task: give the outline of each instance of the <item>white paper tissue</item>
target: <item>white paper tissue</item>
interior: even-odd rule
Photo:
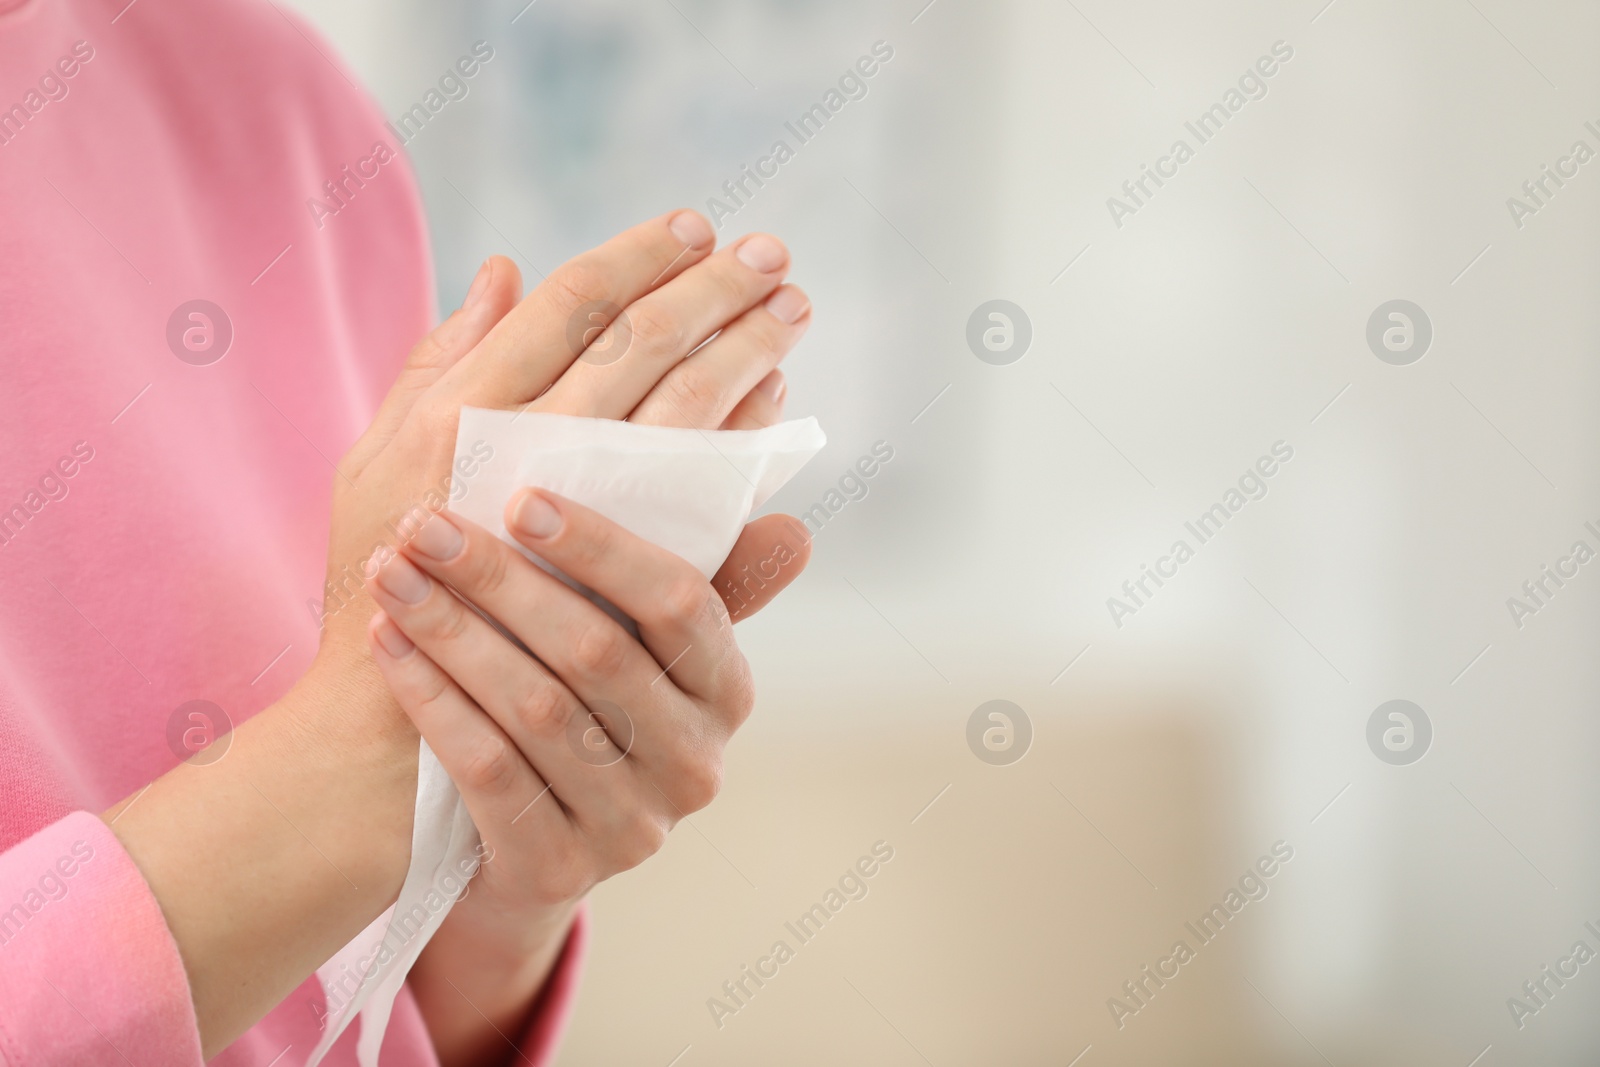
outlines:
[[[757,431],[709,431],[645,426],[608,420],[463,408],[458,429],[451,509],[511,542],[503,524],[504,509],[516,490],[529,486],[547,489],[594,509],[633,532],[688,560],[709,578],[723,562],[750,515],[822,448],[826,440],[815,419],[795,420]],[[323,1036],[306,1067],[315,1067],[348,1024],[359,1014],[358,1060],[363,1067],[374,1067],[394,1000],[414,962],[477,870],[481,839],[455,787],[428,746],[422,742],[411,862],[397,902],[317,972],[328,1001]]]

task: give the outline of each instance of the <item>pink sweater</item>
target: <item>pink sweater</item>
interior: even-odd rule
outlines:
[[[186,701],[212,701],[238,723],[279,697],[311,660],[318,634],[306,602],[320,593],[328,524],[330,463],[359,436],[410,347],[431,324],[432,286],[420,200],[405,157],[374,150],[392,135],[315,32],[267,0],[0,0],[0,471],[0,1062],[9,1067],[123,1064],[170,1067],[200,1064],[196,1024],[182,964],[158,906],[129,857],[95,814],[176,765],[169,724]],[[316,1043],[321,992],[314,977],[214,1062],[229,1065],[299,1065]],[[547,1064],[571,1005],[584,934],[574,932],[522,1045],[528,1063]],[[395,1067],[437,1064],[415,1003],[403,994],[383,1047],[383,1063]],[[326,1062],[354,1065],[354,1026]],[[327,181],[344,181],[340,202],[327,200]]]

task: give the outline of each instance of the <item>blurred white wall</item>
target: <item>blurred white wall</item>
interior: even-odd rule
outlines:
[[[1600,855],[1595,839],[1600,566],[1586,566],[1518,628],[1506,602],[1600,523],[1594,464],[1600,159],[1582,166],[1518,227],[1506,202],[1582,142],[1600,152],[1599,12],[1591,3],[1484,0],[1181,3],[766,0],[499,0],[451,5],[300,0],[396,116],[480,39],[496,58],[409,146],[429,204],[443,303],[453,307],[485,254],[511,253],[529,279],[644,216],[706,202],[881,39],[894,57],[722,230],[778,232],[817,308],[811,334],[788,362],[791,412],[820,417],[831,445],[774,505],[804,511],[880,439],[895,457],[819,534],[811,572],[743,634],[763,689],[759,713],[732,747],[727,791],[653,862],[596,892],[597,946],[564,1063],[1301,1064],[1569,1064],[1600,1045],[1600,965],[1585,966],[1519,1027],[1506,1002],[1581,939],[1600,952]],[[719,1030],[705,1004],[878,839],[896,850],[870,888]],[[1119,1030],[1107,1004],[1280,839],[1295,851],[1253,902]],[[1026,760],[992,767],[968,751],[968,716],[992,698],[1019,704],[1034,728]],[[980,361],[966,343],[968,316],[993,298],[1020,305],[1032,324],[1032,346],[1007,366]],[[1434,732],[1424,759],[1393,766],[1368,747],[1368,718],[1391,698],[1420,705]],[[1368,347],[1368,317],[1396,298],[1421,306],[1434,336],[1420,361],[1393,366]],[[1294,454],[1207,544],[1184,529],[1281,440]],[[1186,129],[1280,41],[1293,53],[1206,144]],[[1118,626],[1106,602],[1183,537],[1196,555]],[[1117,226],[1106,201],[1183,138],[1195,154]]]

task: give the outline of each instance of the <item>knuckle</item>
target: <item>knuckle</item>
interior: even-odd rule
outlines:
[[[580,536],[562,537],[563,558],[562,563],[564,569],[569,566],[587,573],[592,571],[613,551],[615,539],[614,530],[608,522],[585,522]]]
[[[555,302],[569,313],[588,303],[606,300],[611,290],[609,273],[596,262],[584,256],[580,256],[564,264],[551,273],[543,285],[548,287]]]
[[[434,640],[443,643],[461,642],[471,633],[472,625],[467,610],[455,597],[446,594],[436,598],[440,606],[432,613],[426,625],[427,631]]]
[[[437,371],[447,365],[449,357],[456,347],[461,331],[462,316],[458,313],[453,313],[422,339],[413,348],[396,382],[396,388],[412,388],[420,385],[424,386],[434,380]]]
[[[497,736],[491,736],[476,745],[466,758],[461,771],[462,784],[475,792],[490,796],[497,796],[508,792],[518,779],[518,757],[504,739]]]
[[[724,400],[724,393],[718,382],[710,375],[694,372],[687,364],[663,381],[662,386],[668,398],[680,412],[691,418],[701,416],[717,410]]]
[[[735,728],[747,721],[756,706],[756,692],[752,674],[742,653],[729,658],[723,669],[724,677],[721,692],[717,703],[723,709],[725,718]]]
[[[788,351],[795,344],[794,327],[779,320],[772,314],[754,317],[754,345],[762,353],[768,356],[780,355]]]
[[[720,792],[723,780],[723,766],[719,755],[692,760],[681,773],[679,790],[681,806],[686,814],[701,810],[708,806]]]
[[[526,691],[520,698],[515,713],[517,721],[534,734],[547,735],[559,733],[564,730],[571,718],[573,710],[571,703],[555,684],[547,679],[542,679]]]
[[[734,310],[739,309],[750,300],[752,285],[750,279],[754,272],[740,264],[736,265],[724,262],[717,265],[721,269],[713,269],[708,272],[710,280],[715,290],[714,296],[716,305]]]
[[[453,437],[459,417],[459,410],[452,410],[448,403],[435,401],[431,395],[426,398],[420,399],[413,408],[409,417],[416,420],[423,436],[429,439],[450,439],[449,437],[435,438],[435,434],[447,433]]]
[[[675,579],[666,587],[661,596],[660,607],[663,622],[687,629],[698,627],[707,619],[714,617],[709,609],[715,606],[708,603],[713,599],[718,599],[708,582],[696,575],[692,578],[686,575]]]
[[[449,683],[443,674],[436,670],[424,670],[420,657],[413,657],[407,661],[415,664],[414,669],[407,671],[402,684],[411,690],[409,699],[402,701],[412,705],[416,710],[427,713],[432,719],[432,713],[440,709],[450,690]]]
[[[712,596],[708,598],[699,625],[717,635],[731,635],[732,617],[722,596],[713,592]],[[730,639],[730,636],[725,636],[724,639]]]
[[[466,583],[471,592],[486,599],[494,597],[504,591],[510,579],[511,569],[510,548],[497,540],[484,542],[471,563]]]
[[[681,318],[657,303],[641,303],[630,310],[629,315],[633,336],[646,350],[675,356],[687,346],[687,328]]]
[[[625,869],[637,866],[657,853],[664,844],[669,830],[662,820],[648,812],[640,811],[628,817],[618,836],[617,853]]]
[[[536,895],[539,903],[556,904],[575,900],[584,895],[598,880],[586,855],[577,847],[567,847],[553,850],[554,854],[547,853],[543,858]]]
[[[573,648],[573,667],[584,677],[590,679],[604,679],[619,673],[625,664],[627,651],[623,631],[608,620],[607,623],[590,625],[579,636]]]

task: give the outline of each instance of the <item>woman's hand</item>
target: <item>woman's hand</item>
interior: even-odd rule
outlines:
[[[375,596],[382,609],[371,625],[376,661],[395,696],[457,784],[490,852],[469,892],[452,911],[410,980],[444,1064],[483,1064],[506,1051],[498,1031],[517,1029],[564,939],[574,905],[595,884],[652,856],[676,821],[708,804],[719,789],[723,747],[753,707],[750,671],[734,640],[726,603],[694,566],[579,505],[543,491],[524,490],[507,508],[506,528],[521,543],[637,620],[637,639],[604,610],[488,532],[454,515],[437,514],[379,575]],[[775,595],[803,569],[809,547],[783,517],[770,517],[747,528],[742,556],[760,553],[780,565],[762,595]],[[520,651],[460,598],[487,613],[533,653]]]
[[[397,540],[388,524],[414,509],[438,510],[447,495],[459,413],[462,405],[559,413],[676,426],[750,428],[775,421],[784,386],[777,364],[809,326],[809,302],[797,287],[781,284],[789,264],[788,251],[775,237],[755,233],[715,252],[712,226],[695,211],[682,211],[641,224],[561,266],[519,303],[520,279],[513,263],[497,256],[487,263],[463,310],[417,347],[371,427],[345,458],[334,484],[334,516],[319,672],[337,687],[359,678],[381,690],[368,654],[365,627],[373,609],[364,588]]]
[[[768,235],[755,235],[714,253],[711,226],[691,211],[638,227],[562,267],[518,306],[490,326],[467,355],[419,360],[416,400],[385,443],[382,419],[371,435],[383,445],[338,493],[374,482],[389,487],[421,470],[449,470],[460,406],[511,407],[669,426],[748,429],[769,425],[781,417],[784,386],[777,364],[809,326],[809,303],[798,288],[780,284],[788,266],[788,250]],[[548,856],[561,845],[531,813],[519,821],[516,836],[485,836],[498,856],[448,918],[413,971],[410,983],[445,1062],[475,1064],[504,1043],[497,1031],[517,1028],[564,943],[575,904],[594,882],[616,872],[616,855],[643,855],[618,826],[586,822],[589,850],[571,852],[588,865],[547,886],[525,879],[525,872],[548,872]],[[771,516],[750,525],[726,564],[731,611],[741,619],[756,610],[797,574],[807,556],[802,528],[792,520]],[[484,626],[478,659],[441,664],[468,691],[524,679],[530,660]],[[326,643],[338,660],[372,664],[365,645],[357,649],[352,622],[371,618],[370,606],[348,610]],[[779,562],[781,576],[755,591],[733,578],[748,564]],[[490,287],[489,307],[505,307],[508,291]],[[699,782],[706,768],[686,764],[677,769]],[[689,569],[696,586],[717,602],[703,576]],[[473,790],[449,760],[443,761],[467,794]],[[516,279],[510,262],[493,261],[497,271]],[[478,606],[500,619],[497,609],[463,590]],[[718,622],[734,657],[725,611]],[[528,563],[498,541],[491,543],[526,567]]]
[[[575,310],[591,347],[530,405],[532,409],[700,428],[754,429],[774,423],[781,417],[784,385],[776,365],[809,324],[809,306],[795,286],[775,288],[788,258],[781,245],[763,236],[728,248],[639,299],[621,313],[586,299]],[[518,820],[516,833],[484,833],[498,860],[489,864],[431,941],[409,980],[445,1063],[478,1064],[504,1044],[498,1031],[516,1030],[564,943],[575,904],[594,883],[621,869],[616,856],[644,856],[640,844],[624,835],[639,828],[584,822],[586,850],[546,839],[544,824],[530,815]],[[753,614],[796,576],[808,557],[808,536],[796,520],[771,515],[748,525],[720,574],[715,588],[727,590],[726,608],[703,577],[676,557],[666,557],[718,612],[703,620],[719,627],[724,654],[743,662],[727,634],[728,615],[738,620]],[[479,621],[476,659],[442,664],[466,691],[525,679],[531,661]],[[443,760],[465,795],[483,796],[467,772]],[[567,846],[578,868],[564,872],[551,870],[549,856]],[[532,566],[502,543],[491,539],[479,554],[494,549],[521,567]],[[766,575],[776,563],[779,577],[751,585],[743,572],[755,564]],[[679,769],[689,782],[704,781],[708,767],[685,764]],[[451,527],[447,520],[436,517],[414,546]],[[562,787],[554,781],[544,805],[562,812]],[[467,598],[498,619],[497,609],[458,585]],[[414,711],[388,669],[385,677],[407,711]],[[507,751],[530,768],[538,762],[514,746]],[[664,650],[651,646],[639,650],[640,664]],[[705,744],[698,732],[690,732],[676,744]],[[708,759],[720,757],[721,741],[702,749]],[[595,516],[596,537],[615,527]],[[605,729],[591,728],[578,737],[605,738]],[[535,567],[530,582],[551,580]],[[376,632],[400,634],[392,621]],[[413,615],[396,611],[402,629]],[[453,403],[480,402],[471,392]],[[672,797],[671,781],[656,799]],[[557,582],[557,595],[576,596]],[[509,328],[502,323],[484,344]],[[665,679],[653,691],[666,697]],[[659,661],[669,664],[681,647]],[[621,595],[610,599],[627,611]],[[609,534],[593,548],[615,541]],[[701,342],[727,322],[709,343]]]
[[[515,265],[494,257],[474,284],[466,305],[417,345],[370,428],[342,460],[336,480],[321,644],[314,664],[289,694],[234,731],[225,760],[184,763],[104,814],[159,902],[187,970],[205,1056],[213,1056],[283,999],[395,898],[406,869],[415,796],[417,733],[390,693],[369,649],[367,624],[376,609],[368,591],[379,562],[395,548],[390,523],[419,506],[431,511],[444,506],[460,406],[519,408],[684,425],[747,427],[773,420],[783,381],[774,367],[808,325],[809,304],[799,290],[782,284],[789,255],[776,239],[756,234],[716,252],[710,224],[690,210],[642,224],[562,266],[523,300]]]

